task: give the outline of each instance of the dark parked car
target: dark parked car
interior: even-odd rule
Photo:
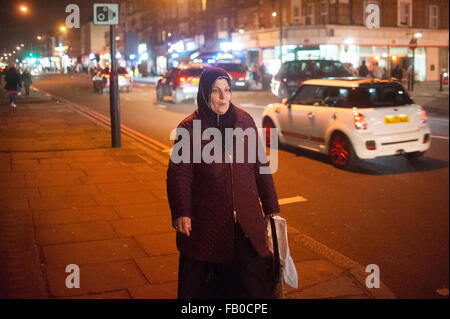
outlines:
[[[97,72],[97,73],[93,78],[93,87],[95,92],[102,93],[109,90],[110,84],[110,72],[108,68],[106,68]],[[119,90],[125,89],[128,92],[130,92],[132,88],[132,81],[130,75],[124,67],[120,67],[117,69],[118,77],[118,84]]]
[[[271,83],[271,89],[273,94],[281,98],[291,97],[297,90],[303,81],[310,79],[333,77],[345,77],[352,76],[348,70],[344,68],[343,64],[339,61],[327,60],[300,60],[296,61],[291,61],[283,63],[278,73],[273,76]]]
[[[157,100],[162,101],[165,96],[170,96],[176,104],[181,103],[185,100],[190,99],[195,99],[198,91],[199,80],[200,76],[206,65],[200,64],[187,65],[187,66],[171,68],[165,73],[157,83],[156,88]]]
[[[241,63],[240,64],[234,63],[217,63],[216,66],[221,68],[228,72],[231,78],[231,88],[234,89],[241,89],[248,90],[249,86],[249,80],[248,69],[246,65]]]

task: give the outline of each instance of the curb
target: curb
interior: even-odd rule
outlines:
[[[368,274],[362,265],[338,252],[319,242],[305,234],[301,233],[298,229],[288,225],[288,230],[289,240],[301,245],[344,270],[355,279],[372,299],[392,299],[396,298],[390,289],[380,280],[380,288],[370,289],[366,287],[365,281]],[[128,137],[128,139],[132,144],[148,154],[153,159],[166,166],[170,156],[168,152],[169,147],[121,124],[121,132]],[[80,104],[75,103],[42,90],[33,87],[35,91],[43,93],[65,103],[71,109],[93,121],[97,124],[110,131],[110,119],[107,117]]]

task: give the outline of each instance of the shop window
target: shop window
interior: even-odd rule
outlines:
[[[306,17],[305,24],[308,25],[314,25],[315,23],[315,13],[314,15],[315,8],[315,4],[313,3],[308,3],[306,7]]]
[[[329,8],[329,6],[328,1],[321,1],[320,5],[321,23],[322,24],[328,24]]]
[[[431,6],[427,6],[427,19],[428,23],[427,24],[428,28],[435,29],[437,29],[439,26],[439,7],[436,5],[429,5]]]
[[[398,25],[401,26],[406,27],[410,27],[412,23],[412,1],[410,0],[398,0]]]
[[[293,24],[297,24],[301,23],[301,1],[299,0],[291,0],[291,20]]]

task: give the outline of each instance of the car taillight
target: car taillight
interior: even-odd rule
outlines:
[[[178,80],[179,85],[180,84],[185,82],[186,80],[186,78],[184,77],[179,77]]]
[[[194,77],[192,80],[192,82],[193,84],[198,83],[199,83],[199,78],[198,77]]]
[[[430,134],[425,134],[423,138],[423,142],[424,144],[428,142],[430,138]]]
[[[129,73],[125,73],[124,76],[128,78],[129,76],[130,78],[130,74]]]
[[[367,122],[363,114],[355,112],[354,115],[354,125],[356,129],[367,129]]]
[[[109,74],[104,74],[103,77],[108,78],[109,78]]]
[[[420,117],[422,123],[425,123],[427,119],[426,111],[425,110],[421,110]]]

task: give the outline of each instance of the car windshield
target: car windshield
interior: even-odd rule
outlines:
[[[348,104],[352,104],[358,107],[369,107],[373,108],[391,106],[401,106],[411,104],[413,104],[413,102],[407,93],[401,85],[392,84],[390,85],[378,85],[374,86],[360,87],[353,91],[348,97]]]
[[[200,76],[203,70],[204,69],[198,68],[186,68],[188,69],[183,69],[179,72],[179,76],[180,75],[191,77],[195,77]]]
[[[218,63],[217,66],[229,72],[236,72],[243,73],[247,72],[247,68],[244,64],[228,63]]]
[[[401,85],[393,83],[379,83],[381,84],[362,85],[356,88],[331,86],[311,85],[303,85],[292,99],[290,103],[295,104],[351,108],[355,107],[362,108],[372,108],[392,106],[402,106],[414,103]]]

